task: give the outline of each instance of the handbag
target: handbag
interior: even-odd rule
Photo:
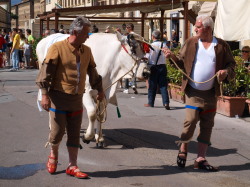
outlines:
[[[154,65],[148,63],[147,65],[148,66],[144,68],[143,73],[143,77],[146,79],[148,79],[152,73],[153,72],[155,71],[157,63],[158,63],[159,58],[161,54],[161,50],[160,50],[157,57],[156,62]],[[163,46],[163,41],[161,44],[161,49]]]

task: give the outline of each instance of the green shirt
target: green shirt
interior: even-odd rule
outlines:
[[[31,35],[29,35],[28,38],[28,42],[29,44],[33,44],[34,40],[33,36]]]

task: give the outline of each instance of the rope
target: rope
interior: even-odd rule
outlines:
[[[219,81],[219,77],[218,74],[219,76],[218,72],[213,76],[209,79],[205,81],[202,82],[198,82],[194,80],[189,76],[176,64],[174,60],[172,60],[172,61],[178,70],[184,75],[191,81],[195,83],[201,84],[206,83],[212,80],[216,77],[217,77],[217,80],[220,86],[220,90],[222,99],[224,102],[223,91],[223,85],[222,81]],[[149,45],[152,45],[150,44],[144,40],[141,40],[137,39],[137,40],[145,43]],[[156,46],[155,46],[153,46],[159,50],[160,50],[164,49]]]

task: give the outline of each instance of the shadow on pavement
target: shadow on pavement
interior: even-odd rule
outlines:
[[[180,170],[174,166],[162,165],[163,166],[145,167],[137,168],[133,169],[129,169],[113,171],[99,171],[87,173],[92,177],[96,177],[109,178],[117,178],[126,177],[145,176],[156,176],[165,175],[174,174],[182,172],[182,170]],[[126,167],[128,167],[127,165]]]
[[[112,145],[122,145],[124,149],[125,148],[134,149],[142,147],[158,149],[163,149],[178,150],[178,146],[176,145],[175,141],[179,140],[179,137],[173,135],[167,134],[161,132],[144,130],[142,129],[104,129],[104,132],[107,146]],[[220,149],[213,147],[209,147],[208,150],[208,156],[223,156],[225,155],[237,153],[237,149],[231,148],[233,149]],[[191,141],[189,145],[189,152],[192,153],[196,154],[197,152],[197,142],[193,141]]]

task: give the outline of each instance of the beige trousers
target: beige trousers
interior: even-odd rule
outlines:
[[[67,141],[66,145],[72,147],[80,147],[80,132],[82,120],[82,110],[83,106],[82,101],[82,94],[78,95],[72,95],[56,91],[51,90],[49,93],[49,96],[51,100],[50,117],[50,125],[51,127],[49,135],[49,143],[53,145],[60,143],[65,133],[65,129],[66,129],[67,135]]]
[[[214,119],[216,112],[216,104],[217,102],[215,94],[215,90],[213,89],[205,91],[196,90],[190,86],[188,86],[187,85],[185,99],[186,97],[186,114],[184,123],[184,127],[181,136],[181,141],[185,142],[189,142],[192,138],[196,127],[196,125],[199,121],[200,130],[197,139],[199,142],[204,143],[210,145],[210,140],[212,132],[212,129],[214,125]]]

